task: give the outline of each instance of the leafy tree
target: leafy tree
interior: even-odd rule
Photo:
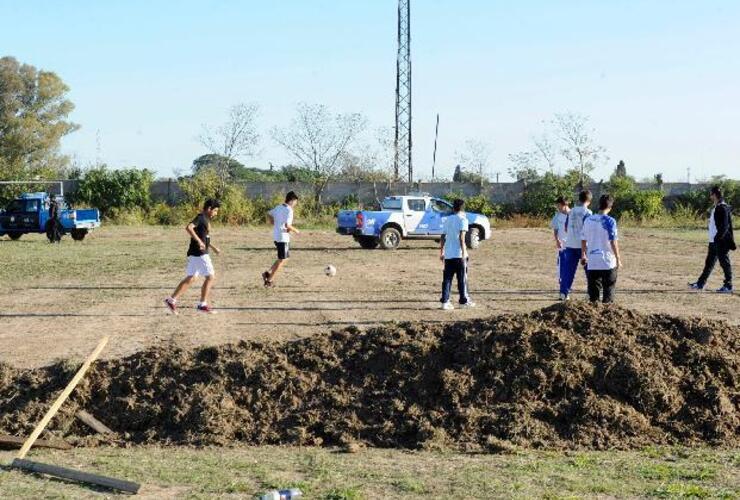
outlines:
[[[208,153],[210,154],[201,155],[193,161],[192,168],[193,174],[197,174],[203,170],[208,169],[213,169],[219,175],[219,169],[224,168],[226,174],[229,179],[235,179],[241,177],[246,169],[244,165],[236,159],[228,158],[218,154]]]
[[[135,168],[116,170],[110,170],[105,164],[86,171],[80,180],[78,187],[72,198],[72,202],[88,204],[99,209],[104,216],[110,215],[113,210],[128,210],[138,208],[147,210],[151,203],[150,190],[154,177],[153,173],[145,169],[141,170]]]
[[[68,87],[55,73],[41,70],[27,64],[21,64],[13,57],[2,57],[0,61],[0,179],[9,180],[23,180],[37,177],[56,177],[58,173],[68,162],[68,158],[59,153],[60,139],[80,127],[66,119],[74,108],[71,101],[67,99]]]
[[[626,177],[627,173],[626,166],[623,160],[620,160],[615,169],[614,175],[620,177]]]

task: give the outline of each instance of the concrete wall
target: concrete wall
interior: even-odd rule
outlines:
[[[470,183],[421,183],[417,184],[399,183],[353,183],[337,181],[328,185],[323,194],[323,200],[327,202],[339,202],[350,196],[355,196],[362,204],[372,204],[377,200],[389,195],[406,194],[413,192],[422,192],[441,197],[450,193],[462,193],[467,197],[482,194],[497,204],[516,204],[525,190],[525,184],[521,182],[495,183],[481,185]],[[252,198],[270,199],[277,196],[282,196],[290,190],[306,195],[312,195],[313,185],[305,183],[279,183],[256,182],[243,184],[244,192]],[[176,179],[155,181],[151,189],[152,198],[156,201],[176,204],[183,196]],[[664,183],[661,187],[669,204],[676,197],[689,191],[709,188],[702,184],[676,183]],[[78,181],[65,181],[65,192],[73,192]],[[638,183],[638,189],[658,189],[658,185],[647,183]],[[595,184],[590,187],[596,197],[603,191],[603,185]]]

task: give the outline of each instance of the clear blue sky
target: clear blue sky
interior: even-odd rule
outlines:
[[[689,166],[694,179],[720,173],[740,178],[740,3],[736,0],[695,2],[682,0],[558,1],[412,0],[412,47],[414,63],[415,170],[425,177],[430,173],[435,113],[441,113],[438,167],[442,174],[451,175],[455,152],[468,137],[491,142],[494,152],[491,171],[507,172],[507,155],[527,148],[529,139],[554,112],[571,111],[588,115],[612,161],[595,173],[597,178],[607,176],[618,159],[624,159],[630,173],[642,178],[662,171],[667,180],[684,180]],[[202,124],[222,122],[231,104],[256,101],[261,105],[262,152],[244,163],[260,167],[287,162],[289,158],[270,141],[268,130],[288,122],[298,101],[325,103],[337,111],[362,111],[374,126],[393,126],[396,4],[394,0],[164,1],[0,0],[0,53],[57,73],[69,84],[76,109],[72,117],[83,128],[63,140],[63,148],[83,164],[96,160],[99,130],[101,159],[113,166],[149,167],[164,176],[188,169],[192,159],[205,152],[196,140]]]

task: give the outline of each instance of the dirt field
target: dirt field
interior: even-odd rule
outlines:
[[[119,357],[165,341],[184,346],[225,343],[245,339],[293,339],[352,324],[362,327],[396,321],[420,320],[431,323],[488,316],[505,312],[535,310],[556,301],[555,253],[547,230],[515,229],[495,231],[494,238],[472,254],[470,291],[479,308],[472,310],[438,311],[441,270],[433,242],[406,242],[397,252],[363,250],[349,238],[326,231],[306,231],[294,239],[293,257],[273,290],[263,290],[258,276],[275,258],[269,229],[214,228],[213,239],[225,252],[214,259],[219,281],[212,300],[219,313],[211,316],[197,315],[192,308],[198,294],[194,288],[186,297],[179,317],[167,316],[161,302],[183,275],[187,237],[181,228],[105,227],[80,244],[67,239],[59,246],[51,246],[40,236],[27,236],[17,242],[0,239],[0,281],[5,291],[0,297],[0,360],[18,367],[40,366],[61,358],[82,358],[105,332],[113,336],[104,356]],[[705,250],[705,231],[626,229],[621,234],[625,266],[618,285],[618,302],[639,311],[716,318],[740,324],[740,297],[688,292],[684,285],[700,272]],[[585,292],[585,279],[579,270],[576,299],[581,301]],[[338,268],[337,277],[327,278],[322,271],[329,262]],[[709,285],[718,286],[721,280],[718,268]]]

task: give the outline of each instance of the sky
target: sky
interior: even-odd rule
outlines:
[[[487,174],[508,178],[508,155],[531,148],[531,136],[542,133],[555,113],[572,112],[587,116],[597,142],[605,147],[610,160],[596,169],[594,178],[607,178],[619,160],[624,160],[629,173],[641,179],[662,172],[666,181],[696,180],[722,174],[740,179],[740,1],[657,0],[584,1],[412,0],[413,119],[414,165],[418,177],[430,178],[436,114],[440,115],[437,175],[450,177],[466,139],[488,142],[492,152]],[[241,161],[258,168],[288,163],[292,159],[271,140],[270,128],[288,125],[298,102],[323,103],[336,112],[361,112],[374,128],[394,126],[396,4],[394,0],[282,0],[271,2],[246,0],[178,1],[0,0],[0,53],[58,74],[70,87],[69,97],[77,107],[70,118],[82,127],[62,141],[63,150],[84,166],[100,160],[114,167],[146,167],[164,177],[189,170],[193,159],[206,152],[197,139],[204,124],[217,125],[225,120],[230,106],[243,102],[259,103],[260,152]]]

